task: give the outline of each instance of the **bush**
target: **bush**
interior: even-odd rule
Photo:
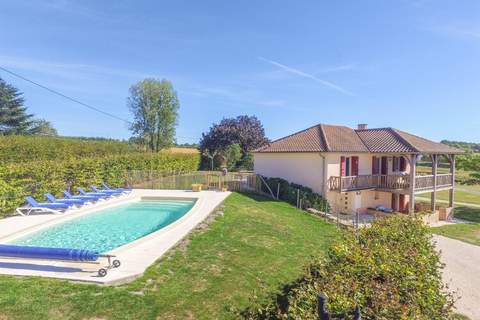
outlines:
[[[48,160],[23,163],[12,163],[0,167],[0,215],[11,213],[15,208],[24,203],[25,196],[30,195],[42,200],[46,191],[59,195],[66,188],[74,190],[78,187],[87,187],[93,184],[97,185],[104,181],[115,186],[125,185],[128,170],[152,170],[170,172],[185,172],[197,170],[200,158],[199,154],[175,153],[166,151],[154,154],[148,153],[132,153],[124,155],[119,155],[100,157],[93,157],[78,159],[69,159],[56,161]]]
[[[296,184],[288,182],[287,180],[280,178],[270,178],[264,177],[265,180],[276,197],[277,193],[277,188],[279,188],[279,199],[287,202],[293,205],[297,206],[297,190],[299,190],[299,199],[301,203],[301,206],[303,209],[308,208],[313,208],[323,212],[329,212],[330,208],[326,199],[325,199],[319,194],[314,192],[311,188]],[[262,183],[263,192],[269,193],[268,188]]]
[[[17,162],[25,162],[43,160],[63,160],[73,158],[80,159],[78,158],[118,155],[123,155],[129,153],[135,153],[139,151],[134,145],[126,142],[116,140],[75,138],[61,137],[27,136],[17,135],[11,135],[7,136],[0,136],[0,163]]]
[[[316,301],[318,293],[325,293],[329,298],[328,308],[330,312],[341,313],[353,310],[358,304],[362,312],[362,319],[448,319],[452,317],[453,298],[451,294],[446,292],[441,279],[441,271],[442,265],[431,238],[428,228],[418,219],[399,215],[375,221],[370,228],[361,229],[356,238],[355,234],[348,233],[328,250],[326,258],[312,263],[306,267],[305,275],[292,284],[285,286],[283,292],[271,303],[246,310],[241,314],[248,319],[317,319]]]

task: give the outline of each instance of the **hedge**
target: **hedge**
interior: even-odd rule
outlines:
[[[123,141],[102,139],[100,140],[79,138],[57,137],[31,136],[12,135],[7,136],[0,136],[0,163],[19,162],[45,160],[63,160],[73,158],[97,157],[101,156],[122,155],[129,153],[135,153],[139,151],[135,145]]]
[[[64,189],[76,190],[76,187],[88,187],[93,184],[98,185],[104,181],[114,186],[125,186],[128,170],[152,170],[168,172],[186,172],[198,170],[200,157],[196,154],[173,153],[165,151],[156,154],[142,153],[134,153],[122,155],[99,157],[92,157],[80,159],[68,159],[57,161],[50,160],[19,163],[11,163],[0,167],[0,216],[12,213],[15,208],[24,203],[25,196],[31,195],[40,200],[44,198],[44,192],[50,192],[59,196]]]
[[[360,229],[357,234],[347,233],[328,250],[325,258],[317,260],[306,266],[304,275],[292,283],[286,284],[281,292],[268,303],[256,305],[239,313],[245,319],[318,319],[317,310],[317,297],[320,292],[329,297],[327,309],[333,313],[345,313],[351,311],[357,306],[361,307],[362,319],[413,319],[436,320],[452,319],[453,297],[442,283],[440,255],[436,250],[428,227],[423,224],[419,218],[413,218],[403,214],[376,220],[371,227]]]
[[[307,187],[297,184],[288,182],[287,180],[280,178],[273,178],[263,177],[275,196],[277,195],[277,188],[279,188],[279,199],[287,202],[293,205],[297,206],[297,192],[298,192],[299,199],[301,209],[313,208],[323,212],[330,212],[330,207],[326,199],[319,194],[314,192],[311,188]],[[262,188],[264,192],[269,193],[269,191],[263,183]]]

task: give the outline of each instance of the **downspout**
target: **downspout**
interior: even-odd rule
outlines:
[[[326,199],[327,192],[328,188],[328,184],[327,177],[328,171],[326,165],[326,156],[321,153],[319,154],[322,159],[322,167],[323,171],[322,176],[322,189],[323,197]]]

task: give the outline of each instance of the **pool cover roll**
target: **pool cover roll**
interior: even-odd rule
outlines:
[[[99,258],[99,253],[93,251],[82,249],[53,248],[43,247],[22,246],[14,245],[0,245],[0,256],[7,257],[11,257],[31,259],[65,260],[72,261],[95,261]]]

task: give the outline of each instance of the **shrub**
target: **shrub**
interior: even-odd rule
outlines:
[[[318,293],[325,293],[329,298],[328,310],[338,314],[353,310],[358,305],[362,310],[362,319],[451,319],[453,302],[452,295],[445,291],[441,278],[441,263],[427,227],[418,219],[398,215],[390,218],[379,219],[369,228],[360,229],[357,236],[347,232],[343,238],[328,250],[326,258],[307,265],[305,275],[292,284],[285,286],[283,292],[271,303],[246,310],[241,314],[248,319],[317,319],[316,302]]]
[[[102,156],[121,155],[138,152],[138,149],[132,144],[125,142],[116,140],[98,139],[99,140],[80,138],[56,137],[33,136],[9,135],[7,136],[0,136],[0,163],[19,162],[25,162],[43,160],[63,160],[73,158],[98,157]]]
[[[319,194],[314,192],[311,188],[307,187],[297,184],[291,183],[284,179],[280,178],[268,178],[264,177],[265,180],[276,197],[277,193],[277,188],[279,188],[279,199],[280,199],[289,203],[296,206],[297,204],[297,192],[299,192],[299,199],[301,203],[301,208],[313,208],[319,210],[323,212],[329,212],[330,208],[327,201]],[[269,193],[268,189],[263,183],[262,185],[263,191]]]
[[[31,195],[42,200],[44,192],[51,192],[60,196],[62,190],[66,188],[74,190],[78,187],[87,187],[93,184],[99,184],[104,181],[115,186],[125,185],[128,170],[152,170],[168,172],[185,172],[197,170],[200,158],[199,154],[174,153],[168,151],[153,154],[149,153],[133,153],[122,155],[76,159],[69,159],[56,161],[48,160],[23,163],[12,163],[0,167],[0,216],[11,212],[24,202],[24,196]]]

